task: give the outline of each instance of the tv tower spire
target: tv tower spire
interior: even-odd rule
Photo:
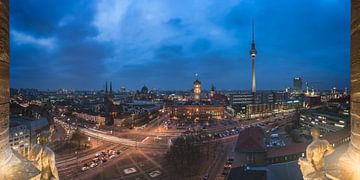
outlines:
[[[256,48],[255,48],[254,31],[254,19],[252,22],[252,41],[250,53],[252,61],[252,93],[255,94],[256,90],[256,85],[255,68],[255,58],[257,54]]]

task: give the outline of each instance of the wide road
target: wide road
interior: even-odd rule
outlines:
[[[78,128],[80,132],[88,136],[103,140],[115,143],[133,147],[153,148],[168,148],[168,146],[163,144],[147,144],[140,142],[128,139],[117,137],[112,135],[106,134],[101,133],[101,131],[97,131],[84,128]]]

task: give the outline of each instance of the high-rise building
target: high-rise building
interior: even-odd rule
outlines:
[[[250,53],[252,61],[252,94],[255,94],[256,90],[256,85],[255,68],[255,58],[257,54],[256,47],[255,49],[254,33],[254,21],[252,24],[252,41]]]
[[[301,93],[302,91],[302,79],[299,77],[295,77],[293,81],[293,88],[295,93]]]

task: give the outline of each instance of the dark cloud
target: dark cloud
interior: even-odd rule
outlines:
[[[162,89],[190,89],[196,72],[207,89],[213,83],[220,89],[250,89],[251,61],[249,55],[251,40],[251,20],[255,20],[255,38],[258,55],[256,59],[257,85],[258,89],[277,89],[291,86],[293,76],[300,76],[307,82],[318,82],[318,88],[328,88],[335,86],[342,88],[349,85],[349,48],[350,0],[306,0],[302,1],[286,0],[268,2],[264,0],[253,1],[245,0],[226,3],[211,1],[199,3],[191,1],[178,2],[170,1],[137,2],[133,1],[89,1],[85,0],[47,1],[30,0],[19,3],[11,2],[11,82],[13,87],[32,87],[44,89],[64,88],[83,89],[99,89],[106,80],[112,80],[115,87],[125,86],[131,88],[140,88],[143,84]]]

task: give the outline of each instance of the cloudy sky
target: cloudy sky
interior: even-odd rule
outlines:
[[[251,20],[255,20],[255,38],[258,55],[256,59],[257,89],[279,89],[292,85],[292,77],[299,76],[317,88],[325,89],[334,86],[341,88],[349,85],[349,46],[350,0],[230,0],[226,1],[210,0],[88,0],[49,0],[45,1],[35,0],[18,1],[12,0],[10,16],[11,56],[11,87],[23,87],[45,89],[67,88],[72,89],[102,89],[105,81],[113,81],[114,88],[126,87],[132,89],[138,89],[145,84],[151,88],[166,89],[190,89],[197,72],[205,90],[209,89],[212,82],[218,89],[251,89],[251,60],[249,54],[251,42]]]

